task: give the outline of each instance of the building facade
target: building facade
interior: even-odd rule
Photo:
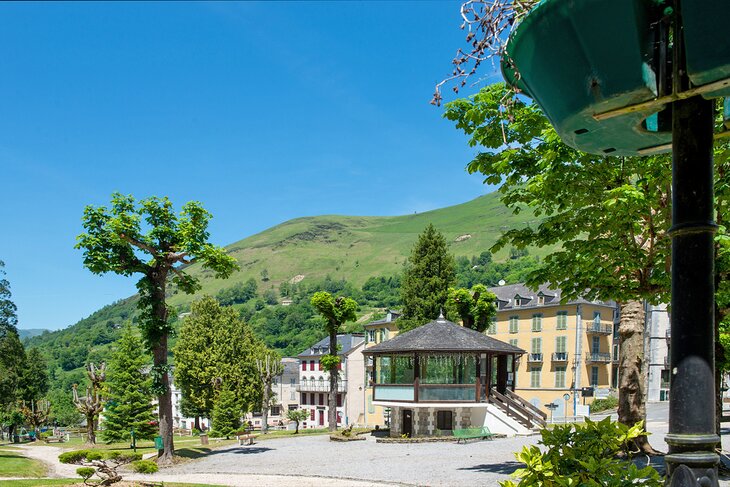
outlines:
[[[591,301],[580,299],[561,303],[561,291],[550,289],[546,284],[533,291],[522,284],[489,288],[497,297],[497,317],[487,331],[488,335],[527,351],[513,370],[509,370],[509,382],[514,381],[515,392],[543,411],[550,412],[546,405],[553,403],[552,415],[556,417],[577,416],[585,412],[584,405],[588,405],[597,397],[606,397],[612,384],[614,365],[618,357],[614,349],[614,331],[617,306],[613,302]]]
[[[268,413],[268,423],[270,427],[275,427],[288,425],[287,411],[299,409],[299,394],[297,390],[299,383],[299,359],[290,357],[284,357],[281,361],[284,368],[283,373],[272,380],[272,390],[274,397]],[[245,420],[251,422],[252,426],[256,429],[262,428],[262,416],[261,412],[254,412],[246,415]]]
[[[365,380],[364,403],[364,425],[368,427],[389,427],[391,418],[391,410],[389,408],[373,404],[374,363],[372,357],[365,356]],[[391,310],[387,310],[386,315],[383,319],[373,321],[364,325],[365,333],[365,350],[394,337],[398,334],[397,320],[400,316],[399,312]]]
[[[654,306],[646,303],[645,308],[646,317],[645,356],[645,361],[648,365],[647,378],[648,383],[647,392],[647,398],[648,402],[669,401],[669,395],[670,377],[669,356],[670,334],[671,328],[666,304]]]
[[[363,354],[364,336],[355,334],[337,335],[337,343],[340,348],[340,363],[337,400],[337,425],[364,424],[363,400],[365,385],[364,374],[365,366]],[[329,374],[321,365],[321,357],[329,353],[329,336],[298,355],[299,393],[299,408],[309,410],[309,418],[301,424],[300,428],[324,428],[329,426],[328,413]]]

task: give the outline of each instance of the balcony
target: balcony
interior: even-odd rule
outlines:
[[[296,392],[329,392],[329,382],[311,381],[307,381],[301,383],[296,386]],[[339,380],[337,386],[337,392],[347,392],[347,381]]]
[[[609,324],[596,323],[592,323],[588,324],[585,331],[589,334],[609,335],[613,334],[613,325]]]
[[[601,363],[607,363],[611,362],[612,358],[610,353],[598,352],[586,352],[586,362]]]
[[[530,363],[539,363],[543,362],[543,354],[541,353],[531,353],[527,355],[527,362]]]
[[[568,362],[568,352],[553,352],[551,358],[552,362]]]

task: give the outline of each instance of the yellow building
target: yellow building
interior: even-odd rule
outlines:
[[[567,416],[580,415],[583,404],[589,405],[595,397],[606,397],[612,382],[614,356],[614,319],[617,307],[613,302],[589,301],[580,299],[560,304],[561,292],[544,285],[533,291],[522,284],[495,287],[488,289],[498,297],[498,308],[496,320],[487,331],[489,335],[527,351],[517,363],[517,369],[515,388],[517,394],[549,414],[546,404],[554,404],[553,416],[557,418]],[[509,380],[515,379],[510,363]],[[593,397],[584,397],[593,392]]]
[[[390,409],[379,406],[373,404],[373,362],[372,357],[365,357],[366,386],[364,391],[365,417],[365,425],[372,427],[377,425],[382,427],[390,424]],[[388,310],[386,315],[383,319],[371,322],[364,325],[365,333],[365,349],[390,339],[398,334],[398,328],[395,322],[400,315],[397,311]]]

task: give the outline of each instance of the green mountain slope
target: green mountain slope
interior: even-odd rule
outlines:
[[[312,280],[321,279],[328,275],[335,279],[344,279],[359,287],[371,276],[397,274],[418,235],[429,222],[445,235],[454,255],[471,257],[488,249],[503,230],[520,227],[535,221],[529,212],[520,212],[517,216],[501,204],[498,193],[491,193],[463,204],[413,215],[390,217],[319,216],[293,219],[226,247],[239,263],[242,269],[226,281],[215,280],[198,266],[192,265],[187,271],[201,278],[203,285],[202,293],[214,295],[220,290],[253,277],[258,279],[265,268],[270,280],[259,285],[260,290],[278,286],[281,282],[301,279]],[[176,293],[172,290],[169,303],[178,306],[191,301],[191,297]],[[506,258],[506,250],[494,257],[498,260]],[[541,255],[533,250],[533,255]]]

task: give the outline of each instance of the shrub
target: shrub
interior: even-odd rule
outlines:
[[[613,410],[617,409],[618,405],[618,398],[614,396],[610,396],[604,399],[598,399],[594,400],[590,407],[592,413],[594,413],[609,410]]]
[[[67,464],[76,464],[85,458],[89,451],[87,450],[77,450],[73,451],[65,452],[59,455],[59,462]]]
[[[65,452],[59,455],[59,460],[61,463],[82,465],[82,468],[77,469],[77,474],[83,478],[86,485],[92,485],[87,482],[92,476],[97,475],[101,480],[101,485],[109,485],[121,481],[122,477],[116,472],[120,467],[137,460],[141,460],[142,455],[138,453],[130,453],[115,451],[110,451],[106,452],[95,450],[77,450],[75,451]]]
[[[145,474],[152,473],[156,473],[158,470],[158,465],[154,461],[148,460],[137,460],[132,463],[133,470],[136,472]]]
[[[587,418],[585,424],[555,425],[551,430],[545,429],[541,431],[542,439],[538,442],[544,446],[543,451],[537,446],[524,447],[522,451],[514,454],[518,460],[526,466],[514,472],[513,477],[521,480],[516,484],[512,481],[499,482],[502,487],[524,487],[541,485],[582,486],[596,485],[662,487],[663,481],[652,467],[638,468],[628,459],[619,459],[616,455],[622,451],[628,456],[627,445],[635,438],[645,434],[642,421],[631,427],[606,419],[596,423]]]
[[[76,470],[77,475],[79,475],[84,481],[84,483],[95,474],[96,470],[92,467],[81,467]]]

